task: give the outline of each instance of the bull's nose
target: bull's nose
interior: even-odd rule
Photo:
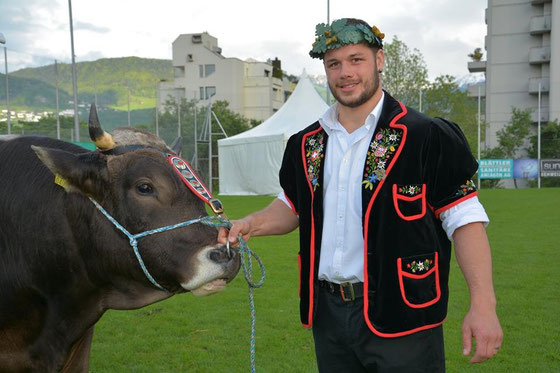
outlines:
[[[217,248],[210,251],[208,255],[209,255],[210,260],[220,264],[229,262],[232,259],[233,255],[233,251],[227,249],[225,245],[222,245]]]

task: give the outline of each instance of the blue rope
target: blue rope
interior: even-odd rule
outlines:
[[[239,248],[238,249],[241,261],[241,265],[249,290],[249,297],[251,324],[250,351],[250,358],[251,372],[255,373],[255,344],[256,316],[253,289],[261,287],[264,283],[265,277],[265,268],[259,256],[254,252],[249,249],[247,242],[243,239],[241,235],[238,235]],[[97,208],[118,229],[126,235],[138,261],[145,275],[150,281],[155,286],[161,290],[169,292],[152,277],[142,259],[138,249],[137,239],[147,236],[187,226],[193,224],[198,223],[214,227],[224,227],[229,229],[232,225],[230,221],[220,216],[206,216],[201,218],[185,221],[180,223],[146,231],[133,235],[130,233],[120,224],[95,200],[89,197],[91,201]],[[253,282],[252,273],[252,261],[251,257],[254,257],[260,268],[261,278],[257,283]]]

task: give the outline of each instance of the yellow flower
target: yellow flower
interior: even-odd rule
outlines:
[[[332,37],[327,39],[326,41],[327,45],[331,45],[330,44],[338,41],[338,38],[335,36]]]
[[[394,146],[390,146],[389,148],[391,151],[395,151],[395,150]]]
[[[381,39],[384,39],[385,35],[384,33],[381,33],[379,29],[375,26],[373,26],[372,29],[373,33],[378,37]]]

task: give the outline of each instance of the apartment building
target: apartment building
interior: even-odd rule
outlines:
[[[487,27],[487,34],[485,38],[486,60],[469,62],[468,66],[469,72],[484,72],[486,79],[485,89],[486,120],[489,124],[486,134],[486,143],[490,148],[497,145],[496,132],[510,121],[512,107],[523,109],[531,109],[533,121],[537,124],[539,109],[539,86],[541,91],[540,120],[544,122],[560,118],[560,0],[489,0],[485,15]]]
[[[244,61],[240,59],[223,57],[221,49],[218,45],[218,39],[205,32],[194,34],[182,34],[173,42],[172,46],[174,77],[174,81],[163,81],[158,84],[158,99],[160,110],[165,100],[170,97],[176,99],[196,99],[202,102],[221,100],[227,100],[231,110],[248,118],[263,121],[269,117],[280,108],[293,89],[290,83],[282,79],[281,62],[277,59],[267,62],[261,62],[253,60]]]

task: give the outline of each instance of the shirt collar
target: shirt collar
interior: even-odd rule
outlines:
[[[338,103],[335,103],[327,109],[323,115],[319,119],[320,124],[329,136],[332,132],[332,131],[343,130],[342,126],[338,120]],[[377,104],[370,113],[366,119],[364,126],[369,133],[372,127],[375,128],[377,124],[383,106],[384,98],[384,93],[382,90],[382,96]]]

